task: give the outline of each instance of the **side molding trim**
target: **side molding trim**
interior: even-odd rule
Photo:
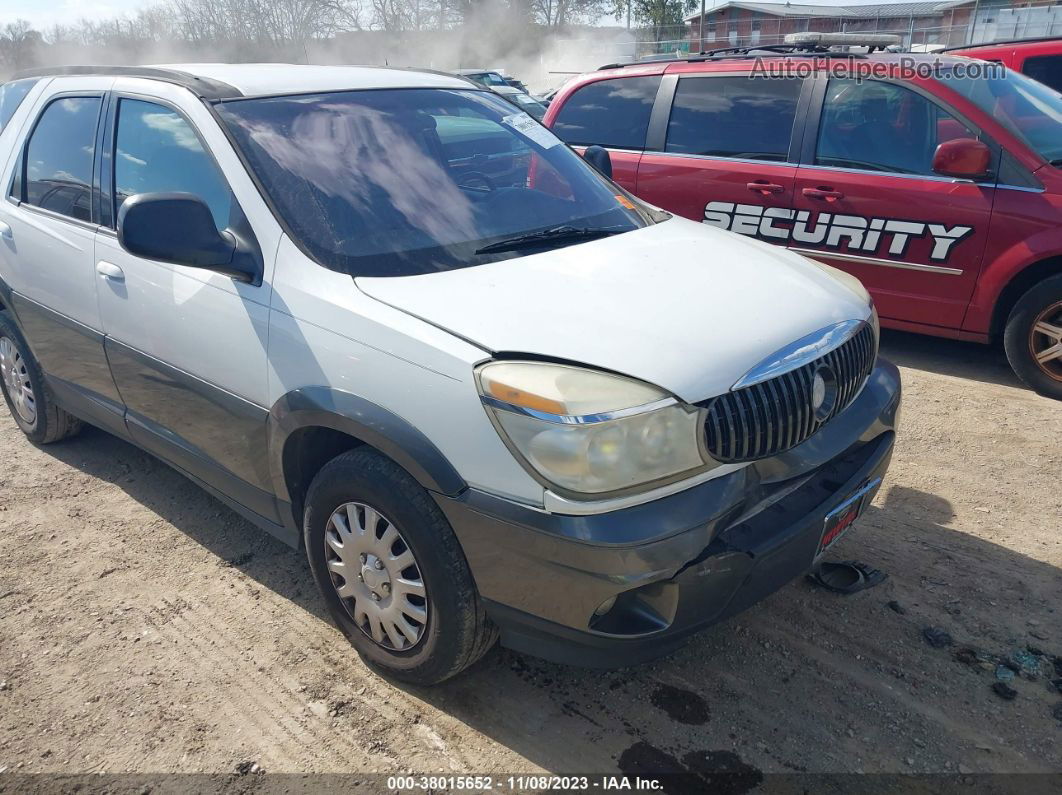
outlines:
[[[946,275],[960,275],[964,273],[963,269],[943,266],[915,263],[847,254],[823,250],[789,247],[789,250],[807,257],[822,261],[827,261],[831,259],[863,264],[902,269],[928,272]]]

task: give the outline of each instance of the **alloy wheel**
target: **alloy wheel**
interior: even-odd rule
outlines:
[[[324,534],[326,565],[336,592],[354,623],[379,646],[392,651],[407,651],[422,641],[428,621],[429,600],[419,566],[412,551],[393,522],[370,506],[360,502],[348,502],[337,508],[330,516]]]
[[[0,340],[0,374],[17,415],[28,425],[33,427],[37,416],[36,401],[25,358],[11,337],[3,336]]]
[[[1056,380],[1062,381],[1062,300],[1043,310],[1033,323],[1029,337],[1030,352],[1038,365],[1048,376]]]

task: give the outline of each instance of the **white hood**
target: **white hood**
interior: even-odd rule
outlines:
[[[867,294],[831,276],[824,267],[783,249],[677,217],[653,226],[616,236],[480,266],[411,277],[357,278],[356,283],[368,295],[467,339],[492,352],[541,355],[619,372],[661,387],[692,403],[724,392],[753,367],[794,340],[839,321],[870,318]]]

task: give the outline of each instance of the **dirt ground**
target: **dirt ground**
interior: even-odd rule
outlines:
[[[355,773],[610,773],[706,767],[741,772],[744,791],[771,772],[1062,772],[1062,696],[1049,681],[1062,677],[1062,557],[1062,405],[1037,396],[1017,383],[997,349],[886,332],[882,352],[901,366],[905,384],[902,426],[892,468],[874,505],[832,555],[863,560],[889,573],[884,585],[844,598],[796,581],[738,618],[706,631],[669,659],[634,669],[600,672],[561,667],[498,649],[461,677],[431,690],[394,686],[368,671],[324,614],[303,557],[258,531],[172,470],[122,441],[93,429],[66,443],[38,449],[28,444],[5,413],[0,422],[0,772],[246,772]],[[994,693],[997,661],[1029,647],[1040,670],[1015,677],[1013,701]],[[933,648],[922,635],[926,627],[941,627],[954,639],[951,647]]]

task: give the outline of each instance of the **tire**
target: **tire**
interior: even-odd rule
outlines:
[[[1017,302],[1009,315],[1004,334],[1004,345],[1009,363],[1021,380],[1039,394],[1062,401],[1062,274],[1046,279],[1028,290]],[[1059,354],[1047,361],[1039,362],[1037,356]]]
[[[45,383],[41,369],[20,332],[6,311],[0,311],[0,384],[7,407],[16,423],[29,440],[37,444],[49,444],[77,434],[81,429],[81,421],[58,406],[53,396]]]
[[[311,570],[333,619],[365,661],[396,679],[420,685],[435,684],[452,677],[481,658],[497,639],[497,630],[487,617],[459,543],[444,515],[425,490],[397,464],[374,450],[362,447],[336,457],[319,472],[309,488],[304,516],[304,539]],[[400,622],[415,636],[403,635]],[[388,620],[394,633],[386,631]]]

